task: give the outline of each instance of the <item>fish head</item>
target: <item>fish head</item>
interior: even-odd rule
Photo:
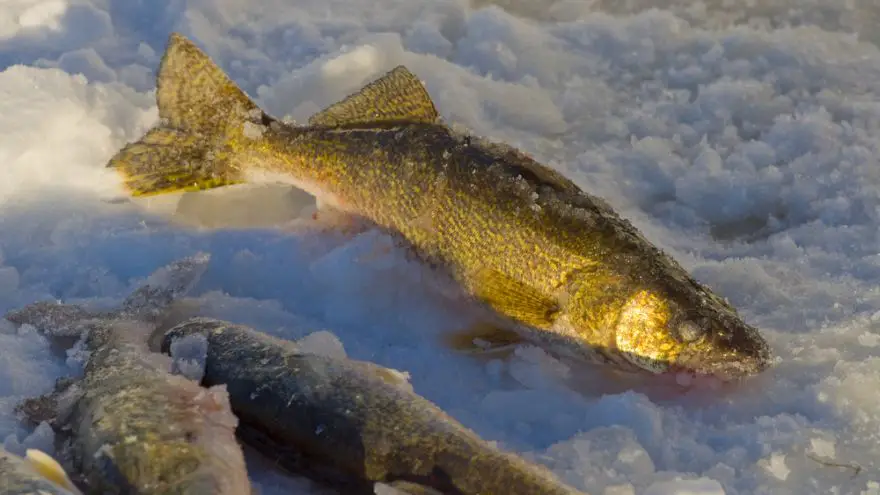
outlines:
[[[771,359],[769,346],[756,328],[744,322],[729,303],[691,279],[686,287],[662,287],[642,288],[633,292],[623,305],[618,315],[614,332],[616,350],[633,366],[655,374],[684,372],[698,375],[708,375],[727,381],[757,374],[769,367]]]

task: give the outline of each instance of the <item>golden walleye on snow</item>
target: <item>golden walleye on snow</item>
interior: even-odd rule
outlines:
[[[676,261],[648,241],[604,201],[585,192],[567,178],[513,148],[457,132],[443,123],[424,85],[402,65],[311,118],[307,126],[289,125],[266,114],[198,47],[180,34],[172,34],[158,73],[156,97],[161,121],[140,140],[123,147],[107,164],[120,172],[131,195],[139,196],[213,188],[236,183],[270,179],[293,184],[314,195],[322,205],[367,220],[406,241],[417,255],[454,280],[465,293],[500,318],[500,326],[559,355],[654,373],[685,371],[731,379],[759,373],[769,366],[772,352],[758,330],[744,322],[731,305],[694,279]]]

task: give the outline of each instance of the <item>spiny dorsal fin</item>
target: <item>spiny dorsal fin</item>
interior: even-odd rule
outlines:
[[[195,131],[210,135],[226,127],[228,122],[239,123],[262,112],[240,88],[199,48],[192,41],[177,33],[172,33],[159,67],[157,81],[157,103],[160,117],[174,128]]]
[[[343,127],[394,122],[431,123],[435,122],[439,115],[426,89],[418,78],[402,65],[396,68],[364,87],[359,91],[317,113],[310,118],[309,124],[314,126]]]

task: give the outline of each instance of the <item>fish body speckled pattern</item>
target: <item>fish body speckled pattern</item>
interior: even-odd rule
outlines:
[[[279,181],[293,184],[315,195],[324,207],[362,218],[394,234],[462,292],[498,317],[501,327],[564,357],[653,373],[688,372],[732,379],[757,374],[771,365],[771,350],[759,331],[745,322],[728,302],[695,280],[682,266],[647,240],[603,200],[581,190],[573,181],[511,147],[458,132],[442,122],[422,82],[402,65],[313,117],[307,126],[293,126],[274,119],[255,105],[193,42],[178,34],[172,34],[157,75],[157,95],[160,123],[139,140],[122,148],[107,164],[119,171],[129,192],[135,196],[211,188],[247,181]],[[481,336],[492,342],[492,333]]]
[[[29,324],[48,337],[70,337],[77,331],[83,332],[83,350],[89,352],[81,379],[65,381],[54,393],[24,402],[19,409],[34,422],[49,420],[58,435],[67,439],[68,446],[61,450],[70,454],[71,463],[88,493],[115,494],[187,494],[246,495],[252,492],[242,451],[235,437],[237,422],[223,387],[203,388],[198,383],[170,372],[170,359],[147,349],[147,340],[169,305],[192,288],[207,266],[208,255],[199,255],[177,261],[155,272],[144,285],[127,298],[119,311],[92,314],[81,308],[54,302],[39,302],[8,313],[5,318],[18,325]]]
[[[278,339],[245,326],[202,317],[188,320],[167,331],[161,347],[168,354],[176,340],[197,337],[207,341],[203,382],[204,386],[226,385],[232,406],[243,426],[255,429],[243,434],[262,443],[276,462],[289,465],[310,477],[338,487],[343,485],[345,493],[373,493],[372,483],[386,483],[406,493],[440,493],[448,495],[577,495],[582,493],[564,484],[548,469],[492,446],[430,402],[417,394],[393,371],[369,362],[307,352],[292,341]]]

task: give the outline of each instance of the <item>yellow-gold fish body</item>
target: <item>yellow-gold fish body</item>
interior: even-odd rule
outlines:
[[[158,72],[157,100],[161,122],[141,139],[122,148],[107,164],[120,172],[130,193],[136,196],[212,188],[242,182],[271,180],[291,183],[315,195],[320,204],[371,221],[404,239],[420,257],[451,277],[464,292],[499,316],[510,329],[556,353],[654,373],[686,371],[731,378],[759,373],[769,365],[772,356],[765,339],[726,302],[690,276],[676,261],[654,246],[603,200],[586,193],[566,177],[511,147],[461,133],[443,124],[423,84],[402,65],[345,99],[312,116],[307,126],[288,125],[264,113],[195,44],[178,34],[173,34]]]

